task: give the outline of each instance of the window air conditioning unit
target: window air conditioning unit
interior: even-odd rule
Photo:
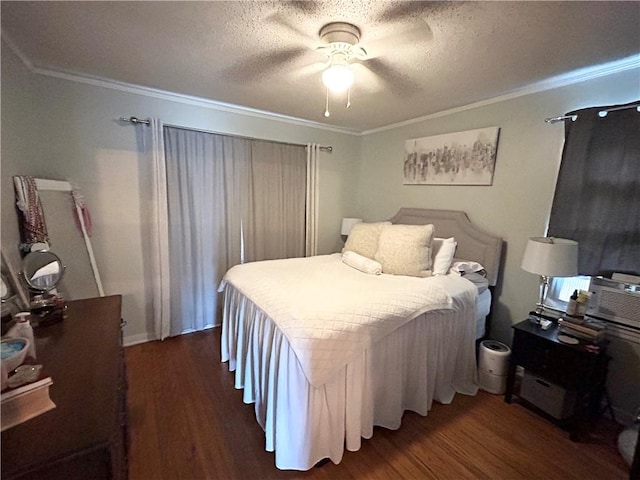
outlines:
[[[611,279],[596,277],[592,278],[589,289],[591,293],[586,315],[607,322],[607,333],[640,344],[640,277],[618,274],[614,274]]]

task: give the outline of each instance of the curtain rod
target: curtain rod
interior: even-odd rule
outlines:
[[[287,145],[307,147],[305,144],[301,144],[285,142],[276,141],[265,139],[259,139],[259,138],[243,136],[220,132],[191,128],[177,125],[165,124],[165,126],[181,129],[214,134],[223,135],[252,140],[260,140]],[[141,119],[132,115],[131,117],[120,117],[119,121],[127,122],[134,125],[141,124],[149,126],[152,122],[148,119]],[[319,146],[319,149],[323,151],[332,152],[332,146]]]
[[[602,110],[598,113],[600,117],[604,117],[610,112],[628,109],[631,108],[636,108],[640,113],[640,103],[636,103],[629,105]],[[562,121],[568,120],[575,121],[578,117],[577,113],[573,115],[567,115],[555,117],[550,117],[545,119],[545,123],[556,123]]]

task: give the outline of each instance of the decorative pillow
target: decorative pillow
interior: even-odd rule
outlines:
[[[382,267],[380,263],[376,261],[363,256],[355,252],[351,251],[347,251],[342,254],[342,262],[362,272],[369,274],[380,275],[382,272]]]
[[[380,234],[375,260],[381,263],[383,273],[423,277],[431,276],[431,268],[432,264],[431,249],[433,234],[433,225],[407,225],[396,224],[392,225],[384,225]]]
[[[351,251],[370,259],[374,259],[378,246],[378,241],[382,227],[385,225],[391,225],[391,222],[377,222],[375,223],[359,223],[353,226],[352,230],[350,232],[342,252]]]
[[[451,237],[446,239],[437,237],[433,239],[432,247],[433,267],[432,266],[433,275],[446,275],[449,271],[449,269],[453,260],[457,244],[454,237]]]

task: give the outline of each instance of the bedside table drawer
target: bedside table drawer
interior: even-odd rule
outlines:
[[[578,389],[583,385],[591,380],[589,375],[591,362],[589,355],[566,346],[554,343],[534,335],[519,332],[514,336],[513,354],[515,363],[529,371],[545,378],[555,383],[561,384],[568,389]]]

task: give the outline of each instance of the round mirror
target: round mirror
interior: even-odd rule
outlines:
[[[29,253],[23,258],[22,265],[22,272],[23,277],[30,288],[37,291],[44,292],[51,290],[57,286],[61,280],[64,268],[60,259],[57,255],[49,251],[34,251]]]
[[[7,299],[11,296],[12,292],[11,291],[10,286],[4,275],[2,275],[4,274],[0,275],[1,280],[0,287],[0,296],[2,300],[6,300]]]

